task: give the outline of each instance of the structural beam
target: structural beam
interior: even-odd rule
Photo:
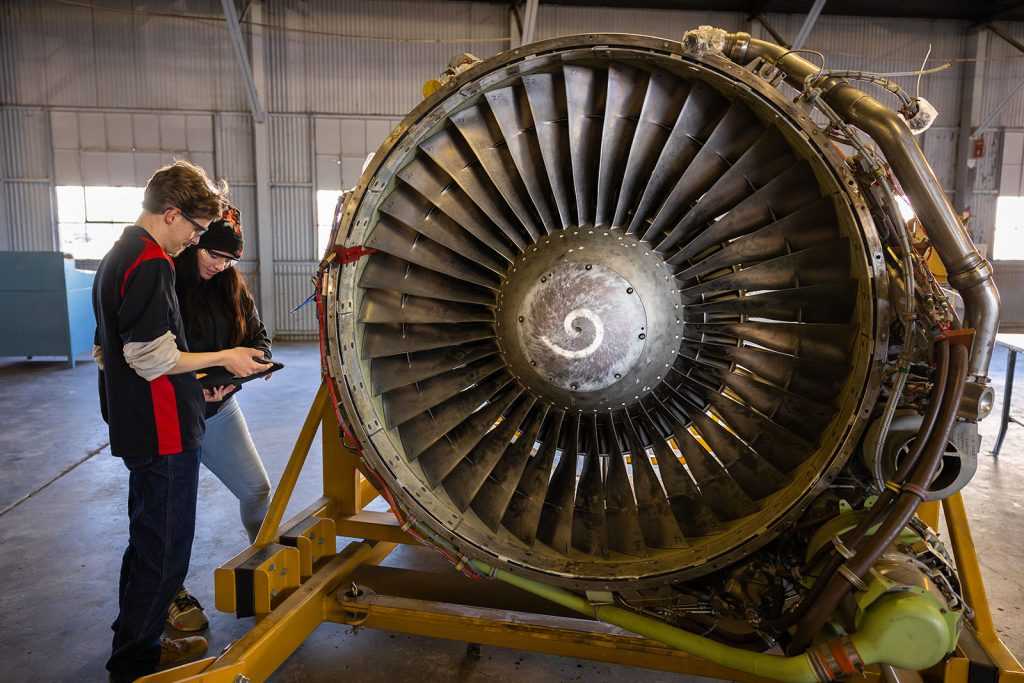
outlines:
[[[777,43],[785,47],[792,47],[784,38],[768,21],[763,15],[759,14],[752,18],[752,21],[757,21],[772,38]]]
[[[1014,88],[993,110],[986,112],[981,120],[971,131],[974,136],[989,129],[1003,111],[1017,96],[1024,88],[1024,79],[1014,87]],[[1020,52],[1024,54],[1024,44],[995,24],[989,23],[984,27]]]
[[[797,35],[792,44],[791,48],[795,50],[802,48],[810,34],[825,4],[825,0],[815,0]]]
[[[539,7],[539,0],[526,0],[521,36],[521,44],[528,44],[535,41],[537,18]]]
[[[234,0],[222,0],[222,5],[230,38],[234,49],[235,55],[245,83],[247,96],[254,119],[259,123],[266,122],[267,113],[262,103],[255,81],[251,65],[249,61],[240,27],[239,19],[234,4]]]

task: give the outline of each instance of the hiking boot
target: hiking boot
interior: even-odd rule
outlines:
[[[168,610],[167,623],[176,630],[184,632],[198,632],[205,629],[210,625],[200,602],[183,587],[174,598]]]
[[[200,636],[191,636],[174,639],[161,635],[160,646],[161,650],[159,662],[160,667],[177,665],[189,662],[206,653],[208,646],[207,640]]]

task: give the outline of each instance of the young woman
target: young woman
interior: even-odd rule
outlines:
[[[189,247],[175,258],[176,289],[189,349],[194,352],[211,351],[241,346],[262,350],[268,360],[271,355],[271,342],[243,278],[234,266],[242,254],[243,242],[239,211],[230,206],[218,220],[213,221],[196,246]],[[206,401],[206,431],[201,446],[201,462],[220,479],[238,499],[242,523],[251,541],[256,537],[270,500],[270,482],[260,457],[253,443],[244,417],[230,387],[221,387],[213,390],[204,390]],[[179,630],[190,632],[205,629],[208,622],[200,604],[183,588],[173,602],[168,615],[168,622]]]

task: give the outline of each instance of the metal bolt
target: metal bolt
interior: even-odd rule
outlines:
[[[627,294],[631,294],[635,291],[634,290],[632,287],[628,287],[626,291],[627,291]]]
[[[540,282],[542,283],[545,283],[547,279],[545,276],[543,276],[540,278]]]
[[[592,269],[592,265],[590,264],[588,264],[585,266],[585,270],[589,270],[588,271]]]
[[[621,378],[621,374],[619,373],[615,373],[614,375],[615,379],[619,379]]]
[[[640,333],[638,336],[640,340],[642,340],[646,339],[646,334],[644,333]]]
[[[524,322],[525,319],[524,316],[520,316],[519,315],[518,320],[520,323]]]
[[[534,368],[537,364],[537,362],[531,360],[530,362],[531,366],[534,366]]]
[[[573,382],[570,386],[572,390],[577,390],[578,388],[578,384],[574,383]]]

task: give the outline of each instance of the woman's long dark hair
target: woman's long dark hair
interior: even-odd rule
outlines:
[[[243,302],[252,298],[242,274],[234,267],[227,268],[205,282],[199,275],[198,258],[198,247],[190,246],[175,258],[176,288],[186,332],[201,338],[212,332],[207,329],[212,317],[203,314],[204,309],[216,308],[225,312],[232,325],[229,347],[239,346],[249,335],[248,318]]]

